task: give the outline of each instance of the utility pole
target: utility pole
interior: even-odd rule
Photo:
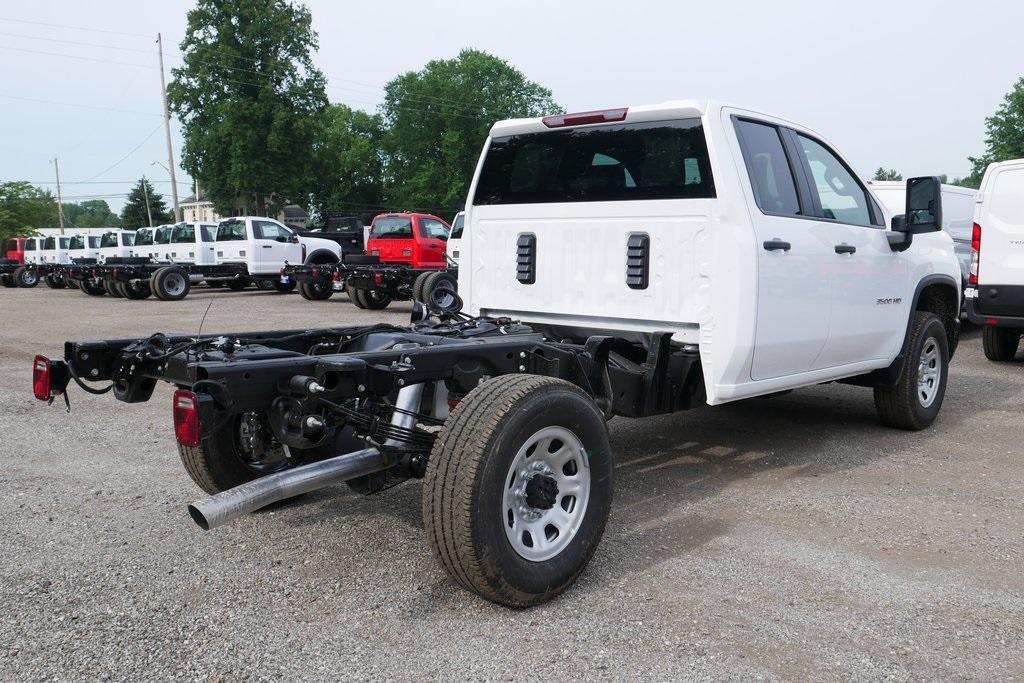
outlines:
[[[175,167],[172,144],[170,126],[170,114],[168,105],[165,81],[162,48],[162,35],[158,33],[157,41],[158,47],[160,71],[161,92],[163,105],[165,124],[165,131],[168,160],[168,168],[170,176],[175,220],[175,224],[182,221],[178,197],[175,173]]]
[[[55,168],[56,182],[57,199],[58,217],[60,230],[60,234],[64,234],[65,225],[64,224],[64,216],[62,203],[61,188],[59,174],[59,170],[58,159],[54,157],[53,162]]]
[[[145,176],[143,176],[142,180],[144,196],[147,214],[148,221],[148,225],[151,229],[153,226],[152,217],[150,208],[150,204],[148,194],[148,182]]]

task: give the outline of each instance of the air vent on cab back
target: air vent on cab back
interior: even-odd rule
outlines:
[[[529,233],[523,233],[518,236],[517,241],[516,277],[518,281],[524,284],[533,284],[536,279],[536,235]]]
[[[626,283],[629,288],[636,289],[647,289],[649,281],[649,251],[650,239],[648,235],[644,233],[630,234],[627,239],[626,266]]]

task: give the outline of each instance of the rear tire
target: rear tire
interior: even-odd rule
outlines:
[[[949,352],[946,328],[940,318],[931,312],[918,311],[911,329],[906,357],[898,383],[892,387],[875,387],[874,396],[878,417],[882,423],[895,428],[910,430],[921,430],[931,425],[937,417],[943,401],[948,375]]]
[[[23,266],[16,269],[13,274],[13,278],[17,286],[23,288],[35,288],[39,283],[39,275],[35,270]]]
[[[79,287],[82,292],[90,296],[102,296],[107,293],[102,281],[98,281],[92,278],[87,278],[80,281]]]
[[[279,281],[275,281],[273,286],[276,291],[283,294],[290,293],[295,290],[296,286],[296,282],[294,280],[290,280],[286,284]]]
[[[392,300],[390,296],[373,290],[360,290],[359,294],[361,298],[362,308],[372,310],[381,310],[387,308],[390,304]]]
[[[326,285],[319,282],[303,282],[298,284],[299,293],[304,299],[312,301],[317,301],[329,299],[334,294],[333,285],[330,281]]]
[[[436,559],[459,585],[493,602],[516,607],[535,605],[553,598],[574,582],[590,560],[602,536],[612,500],[612,461],[604,417],[591,398],[570,382],[548,377],[527,375],[506,375],[487,381],[470,392],[449,415],[432,449],[423,485],[422,511],[425,529]]]
[[[412,289],[412,296],[414,301],[424,302],[424,285],[426,281],[434,272],[422,272],[415,278]]]
[[[44,277],[44,281],[47,286],[52,289],[65,289],[67,285],[63,278],[57,276],[49,275]]]
[[[106,293],[107,294],[112,297],[119,298],[123,298],[124,294],[120,291],[119,287],[120,283],[111,280],[103,279],[101,285]]]
[[[986,325],[983,329],[983,347],[986,358],[991,361],[1002,362],[1012,361],[1015,357],[1019,347],[1022,333],[1018,329],[999,327],[992,325]]]
[[[143,300],[149,298],[152,294],[152,290],[147,280],[134,280],[123,283],[119,283],[119,291],[122,296],[130,300]]]
[[[350,300],[357,308],[362,309],[366,309],[366,305],[361,296],[363,290],[349,288],[348,293]]]
[[[233,416],[211,436],[202,440],[198,447],[188,447],[178,444],[179,454],[186,471],[195,483],[205,492],[212,495],[272,473],[291,468],[301,463],[301,458],[290,459],[284,456],[283,449],[273,439],[263,414],[246,413]],[[248,422],[250,416],[254,416],[259,428],[244,433],[243,420]],[[255,440],[249,442],[249,434],[258,434]],[[247,450],[246,443],[252,444]],[[293,456],[298,452],[292,449]]]
[[[176,301],[184,299],[188,295],[191,286],[188,275],[180,269],[175,267],[165,267],[156,271],[150,279],[150,286],[154,294],[159,298],[165,301]]]
[[[423,286],[422,294],[424,302],[431,308],[438,308],[447,312],[457,312],[462,309],[457,296],[457,281],[455,277],[445,271],[438,271],[430,274]]]

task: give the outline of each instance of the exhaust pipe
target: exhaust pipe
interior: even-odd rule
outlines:
[[[189,516],[203,529],[208,530],[279,501],[316,490],[328,485],[345,481],[385,469],[392,464],[377,448],[367,448],[266,476],[238,486],[188,505]]]

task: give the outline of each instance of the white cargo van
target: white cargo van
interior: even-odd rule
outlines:
[[[994,361],[1011,361],[1017,353],[1024,327],[1024,158],[992,164],[986,169],[980,188],[975,209],[972,240],[973,260],[966,297],[968,301],[966,308],[971,321],[984,326],[983,333],[984,350],[987,358]]]
[[[943,183],[942,188],[942,229],[951,236],[954,242],[954,248],[961,270],[963,287],[967,284],[971,262],[971,240],[973,219],[978,191],[973,189]],[[868,183],[876,195],[893,215],[903,213],[906,201],[906,183],[902,181],[869,181]]]

